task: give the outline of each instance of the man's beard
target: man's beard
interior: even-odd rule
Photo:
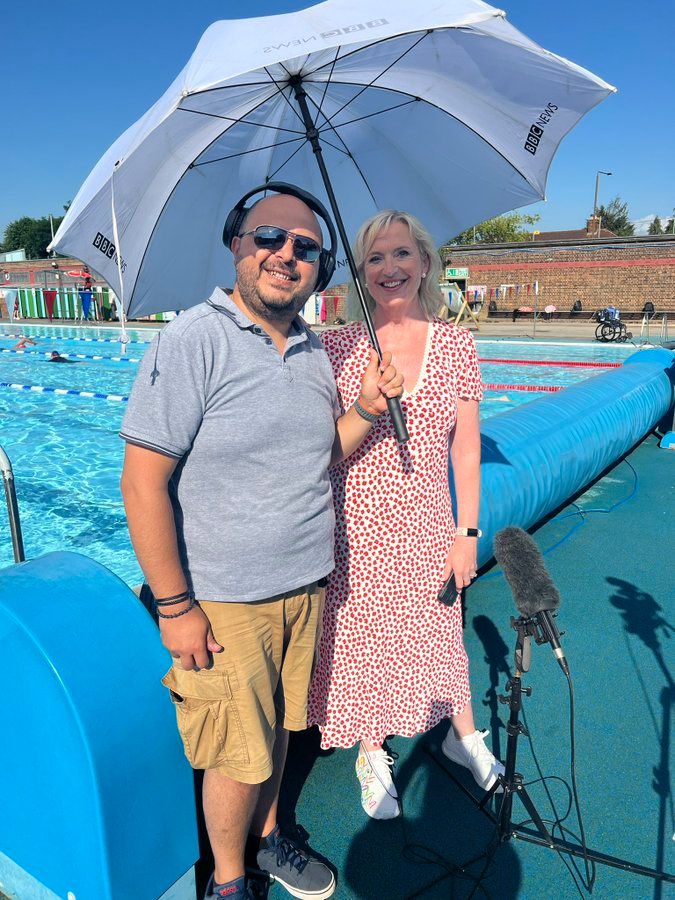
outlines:
[[[293,291],[287,294],[275,293],[272,288],[268,291],[260,288],[260,269],[249,268],[245,265],[238,265],[237,270],[237,284],[239,293],[247,307],[259,317],[271,320],[292,318],[304,305],[313,292],[313,286],[307,285],[304,289]],[[289,273],[293,278],[295,273],[289,269]]]

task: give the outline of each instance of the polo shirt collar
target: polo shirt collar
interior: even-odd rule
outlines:
[[[246,316],[224,289],[220,287],[215,287],[207,302],[227,316],[242,330],[252,330],[258,326]],[[291,323],[287,340],[286,349],[308,339],[307,327],[300,317],[296,315]]]

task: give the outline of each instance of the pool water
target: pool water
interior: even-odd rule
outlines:
[[[27,559],[53,550],[64,549],[84,553],[108,567],[131,586],[143,580],[129,541],[119,487],[123,450],[118,434],[126,402],[0,386],[0,443],[12,461]],[[63,390],[92,392],[119,397],[128,396],[141,358],[156,330],[132,330],[123,362],[113,359],[122,355],[118,329],[89,327],[8,326],[0,322],[0,383]],[[479,359],[620,362],[636,350],[630,346],[477,339]],[[607,370],[481,362],[482,379],[489,384],[567,385]],[[481,409],[482,417],[498,414],[542,395],[508,390],[487,391]],[[4,502],[0,511],[0,566],[11,565],[13,556]],[[12,348],[19,334],[32,337],[38,343],[22,354],[3,352]],[[75,365],[48,363],[48,352],[55,350],[78,361]]]
[[[485,385],[526,385],[530,388],[539,385],[550,387],[565,387],[610,370],[604,367],[592,368],[592,364],[621,363],[638,349],[635,345],[587,343],[567,341],[550,341],[543,342],[515,340],[506,338],[497,340],[478,337],[476,341],[482,377]],[[492,389],[486,388],[481,408],[481,418],[487,418],[528,402],[549,392],[519,391],[504,388]],[[518,365],[519,361],[533,361],[540,363],[551,361],[554,365]],[[587,363],[590,367],[564,366],[564,362]]]

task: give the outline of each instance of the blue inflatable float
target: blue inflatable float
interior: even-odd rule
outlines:
[[[483,533],[478,550],[479,565],[485,564],[493,555],[494,535],[508,525],[530,528],[581,490],[627,452],[662,419],[672,405],[675,376],[675,352],[659,348],[639,351],[628,358],[622,366],[487,420],[482,426],[482,449],[480,526]]]

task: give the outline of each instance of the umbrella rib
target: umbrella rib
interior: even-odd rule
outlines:
[[[404,33],[390,36],[355,48],[345,53],[339,60],[341,62],[359,54],[369,51],[374,47],[405,37],[412,37],[416,34],[419,33],[419,37],[395,60],[380,74],[382,74],[398,62],[404,56],[412,50],[423,40],[437,29],[426,29],[421,33],[417,32]],[[324,69],[330,64],[332,68],[338,60],[332,63],[324,62],[312,71],[307,73],[307,77],[314,75]]]
[[[336,53],[332,63],[330,72],[325,82],[324,87],[323,93],[320,102],[318,106],[318,114],[322,114],[322,109],[328,88],[330,84],[332,74],[334,70],[340,52],[341,46],[336,47]]]
[[[276,142],[269,145],[253,148],[213,159],[196,162],[191,163],[188,168],[196,168],[217,162],[240,157],[248,154],[260,152],[264,150],[273,149],[280,146],[298,141],[306,142],[306,138],[303,136],[299,138],[294,138],[284,141]]]
[[[236,82],[220,85],[213,87],[200,89],[189,95],[190,96],[196,95],[244,87],[263,87],[268,86],[269,81],[261,80],[262,81],[250,82]]]
[[[346,155],[347,157],[351,157],[350,151],[346,148],[346,144],[344,147],[340,147],[330,141],[326,139],[325,135],[323,135],[321,140],[322,144],[330,147],[339,153]],[[342,141],[342,139],[336,132],[336,136],[338,140]]]
[[[265,128],[279,132],[282,131],[291,134],[301,135],[304,138],[304,133],[296,130],[275,125],[269,125],[258,122],[250,121],[245,118],[236,118],[214,113],[182,107],[178,107],[178,111],[183,111],[205,116],[221,119],[236,124],[243,124],[255,126],[257,128]]]
[[[411,101],[418,101],[432,108],[453,119],[466,129],[471,132],[481,141],[488,146],[498,155],[527,183],[532,187],[534,187],[528,177],[516,167],[514,163],[510,160],[484,136],[477,131],[470,125],[451,112],[424,98],[414,95],[408,94],[402,90],[371,84],[371,89],[390,92],[400,96],[405,96],[409,97]],[[343,82],[333,81],[332,84],[340,84],[348,86],[353,86],[352,82]]]
[[[301,116],[284,92],[284,88],[276,80],[267,67],[264,68],[268,76],[277,89],[278,92],[284,99],[293,113],[304,126],[304,123]],[[282,64],[282,66],[289,76],[290,78],[290,74]]]
[[[367,119],[381,115],[387,112],[399,109],[416,102],[420,102],[420,98],[411,96],[410,98],[401,103],[354,119],[343,122],[336,126],[331,119],[326,119],[326,125],[333,129],[337,127],[341,128]],[[325,126],[322,125],[319,131],[322,132]]]
[[[289,157],[285,161],[266,177],[266,181],[273,180],[283,167],[287,165],[296,154],[301,151],[307,142],[305,141],[291,153]]]
[[[349,149],[346,143],[333,124],[327,118],[324,113],[323,115],[338,141],[343,145],[344,151],[353,164],[356,170],[363,182],[375,205],[378,206],[377,201],[360,166],[356,160],[355,156]],[[334,146],[323,137],[323,142],[332,147]],[[308,95],[309,100],[316,107],[315,101]],[[339,148],[333,148],[339,151]]]
[[[423,41],[431,32],[427,31],[420,36],[418,40],[400,54],[398,58],[394,60],[384,69],[369,83],[365,85],[349,100],[333,114],[333,118],[341,112],[371,87],[376,86],[375,82],[380,78]],[[346,82],[332,81],[333,84],[344,84]]]

